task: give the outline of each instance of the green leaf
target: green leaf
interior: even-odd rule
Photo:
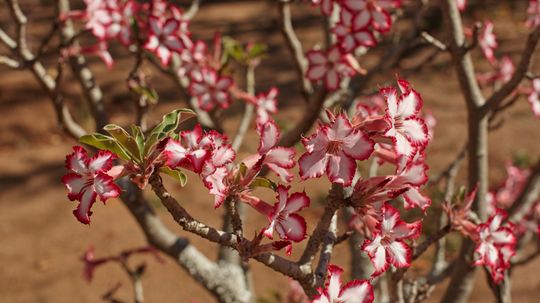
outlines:
[[[188,109],[179,109],[171,112],[167,114],[163,117],[162,122],[155,126],[151,133],[146,141],[144,150],[143,154],[147,155],[151,148],[159,141],[169,135],[169,133],[173,131],[177,128],[179,124],[190,118],[195,116],[194,112]]]
[[[135,138],[136,143],[138,148],[141,155],[141,159],[145,159],[143,158],[147,155],[144,154],[145,140],[144,134],[140,126],[132,126],[131,129],[132,133]]]
[[[254,179],[254,180],[250,185],[251,188],[260,187],[268,188],[273,190],[275,191],[277,187],[277,186],[274,182],[267,178],[263,177],[258,177]]]
[[[137,143],[134,137],[132,136],[120,126],[113,124],[107,124],[103,129],[109,133],[112,137],[116,139],[119,144],[133,156],[134,160],[141,160],[141,153]]]
[[[187,182],[187,178],[185,174],[179,170],[176,169],[172,169],[168,167],[161,167],[160,170],[161,172],[166,174],[172,177],[177,181],[179,182],[182,187],[184,187],[185,186]]]
[[[247,57],[250,59],[254,59],[259,58],[267,54],[267,47],[265,44],[259,43],[255,43],[251,45],[251,46],[248,50]]]
[[[94,133],[96,134],[85,135],[79,138],[79,142],[87,145],[92,146],[101,150],[107,150],[112,152],[124,160],[131,161],[131,157],[114,138],[102,134]]]
[[[231,37],[226,36],[221,40],[223,41],[224,51],[224,56],[228,56],[231,57],[237,61],[241,63],[245,63],[246,55],[244,49],[240,43]]]
[[[158,96],[157,91],[148,87],[141,86],[137,86],[133,88],[133,91],[140,95],[144,95],[152,105],[157,103],[159,99],[159,94]]]

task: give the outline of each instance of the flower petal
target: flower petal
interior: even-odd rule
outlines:
[[[345,285],[341,290],[341,292],[339,296],[340,302],[347,303],[369,303],[373,302],[374,298],[373,289],[371,285],[368,281],[364,280],[358,281],[360,280],[353,280]]]
[[[87,172],[87,164],[89,160],[86,150],[80,146],[73,146],[73,153],[66,156],[66,160],[65,165],[67,169],[72,171],[78,174],[83,174]]]
[[[329,155],[327,163],[327,171],[329,179],[332,183],[337,183],[345,185],[343,186],[348,186],[351,184],[356,168],[356,161],[352,158],[342,152],[337,155]]]
[[[96,199],[97,194],[88,188],[81,194],[80,201],[77,207],[73,212],[78,221],[84,224],[90,224],[90,217],[92,213],[91,208],[94,203]]]
[[[327,163],[327,157],[325,152],[321,150],[318,150],[311,153],[304,153],[298,161],[300,171],[300,175],[303,180],[310,178],[317,178],[323,175],[326,169]]]
[[[307,227],[305,219],[301,216],[297,214],[291,214],[283,220],[277,220],[276,230],[282,239],[286,240],[290,240],[295,242],[299,242],[305,239]]]

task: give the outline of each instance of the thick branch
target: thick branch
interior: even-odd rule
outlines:
[[[155,174],[150,178],[150,183],[155,193],[169,212],[175,221],[186,231],[190,232],[215,243],[237,249],[240,241],[248,246],[251,242],[244,238],[240,239],[236,235],[219,230],[209,226],[193,218],[166,190],[161,182],[159,175]],[[305,275],[296,264],[272,253],[265,253],[254,256],[253,258],[273,269],[283,274],[298,280],[305,280]]]
[[[122,197],[124,203],[138,222],[148,241],[152,246],[165,253],[172,258],[181,266],[197,281],[204,287],[210,291],[220,302],[248,302],[251,294],[242,287],[238,287],[242,281],[242,277],[240,268],[231,266],[220,265],[210,260],[193,246],[189,243],[187,239],[179,237],[172,233],[163,223],[159,217],[145,200],[142,196],[142,192],[127,180],[122,180],[124,190]]]
[[[488,133],[488,117],[480,111],[485,101],[475,77],[475,73],[471,58],[467,48],[460,14],[455,0],[440,0],[441,6],[448,37],[450,41],[449,48],[462,92],[466,102],[468,113],[468,185],[471,189],[477,186],[478,190],[473,207],[482,220],[486,218],[486,198],[488,187],[488,151],[487,147]],[[473,287],[475,268],[469,263],[475,244],[466,239],[463,243],[458,259],[459,261],[454,268],[450,284],[441,302],[466,302]]]

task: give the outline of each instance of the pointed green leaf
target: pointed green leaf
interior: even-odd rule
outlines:
[[[100,134],[96,133],[94,134],[86,135],[79,138],[80,142],[87,145],[92,146],[101,150],[107,150],[112,152],[124,160],[131,161],[131,157],[114,138]]]
[[[277,187],[277,186],[274,182],[267,178],[263,177],[256,177],[250,185],[251,188],[260,187],[268,188],[273,190],[275,191]]]
[[[109,133],[112,137],[116,139],[118,143],[122,145],[122,147],[132,155],[135,160],[141,160],[141,154],[135,138],[132,136],[120,126],[113,124],[107,124],[103,129]]]
[[[167,114],[163,117],[162,122],[155,126],[151,132],[145,144],[144,154],[146,155],[155,144],[162,139],[169,135],[169,133],[173,131],[177,128],[179,124],[190,118],[195,116],[194,112],[188,109],[179,109],[171,112]]]
[[[186,185],[187,181],[187,177],[184,173],[177,169],[172,169],[168,167],[161,167],[160,170],[161,172],[166,174],[172,177],[177,181],[179,182],[182,187],[183,187]]]

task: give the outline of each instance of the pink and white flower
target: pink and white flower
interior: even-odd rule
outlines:
[[[296,152],[294,148],[289,148],[278,146],[280,138],[280,132],[276,124],[272,119],[258,128],[260,139],[258,150],[258,154],[249,157],[242,162],[248,167],[247,178],[243,181],[246,186],[256,177],[264,164],[277,175],[281,178],[283,182],[291,182],[293,177],[289,170],[294,167],[295,163],[294,158]]]
[[[168,65],[174,52],[178,53],[182,51],[185,47],[178,33],[178,30],[180,26],[180,21],[174,18],[170,18],[164,21],[159,18],[151,15],[148,19],[149,28],[148,39],[144,47],[148,50],[154,52],[158,57],[163,65]]]
[[[114,198],[120,196],[120,188],[114,182],[113,177],[107,174],[112,168],[112,161],[117,157],[109,151],[100,151],[90,159],[87,153],[81,146],[73,146],[74,152],[66,156],[66,168],[72,172],[62,176],[62,181],[68,190],[68,198],[72,201],[76,200],[80,202],[77,207],[73,212],[78,221],[84,224],[90,224],[90,217],[92,213],[91,208],[98,196],[103,203],[110,198]]]
[[[185,48],[181,51],[180,56],[181,63],[179,68],[177,72],[180,78],[189,75],[194,72],[200,72],[200,69],[205,66],[207,59],[207,45],[202,41],[197,41],[189,48]]]
[[[201,174],[205,186],[210,190],[210,194],[214,195],[214,207],[217,208],[223,203],[228,194],[229,189],[228,178],[230,176],[231,172],[229,165],[236,158],[236,153],[229,143],[227,137],[214,131],[211,131],[205,135],[201,141],[201,144],[210,150],[211,155],[205,162]]]
[[[271,120],[270,114],[274,114],[278,112],[277,103],[277,96],[279,92],[277,88],[272,87],[266,94],[262,93],[258,95],[255,99],[256,113],[257,118],[256,119],[256,124],[259,126],[263,125]]]
[[[123,3],[119,3],[118,1],[100,1],[90,0],[85,2],[87,3],[86,14],[88,20],[86,24],[86,28],[92,30],[93,35],[100,40],[108,40],[117,38],[123,45],[130,45],[132,38],[132,22],[133,22],[139,7],[136,1],[127,1]]]
[[[269,225],[264,231],[264,235],[273,240],[273,234],[275,230],[281,239],[299,242],[305,239],[307,227],[305,219],[297,213],[310,205],[310,198],[303,192],[298,192],[288,195],[289,188],[282,185],[277,186],[277,201],[273,207],[261,200],[257,201],[257,203],[251,203],[255,209],[268,217]]]
[[[373,290],[371,284],[366,280],[353,280],[343,286],[341,276],[343,274],[343,270],[339,267],[334,265],[328,265],[328,276],[325,289],[319,290],[319,295],[315,297],[312,303],[333,303],[337,302],[344,303],[369,303],[373,302],[374,298]]]
[[[385,98],[387,105],[386,116],[391,125],[384,135],[386,138],[390,138],[393,144],[393,147],[398,156],[402,156],[409,162],[418,151],[424,149],[429,140],[428,130],[424,120],[420,117],[419,113],[423,105],[423,101],[420,95],[413,89],[409,88],[408,82],[401,80],[402,83],[399,86],[402,94],[399,97],[397,91],[394,87],[389,87],[381,89],[381,93]]]
[[[203,141],[203,133],[202,128],[198,123],[193,130],[180,132],[179,136],[179,140],[171,139],[167,142],[164,152],[166,156],[166,163],[170,168],[182,167],[193,171],[196,173],[201,173],[206,160],[210,158],[212,154],[207,144]]]
[[[498,276],[498,272],[503,271],[511,266],[509,260],[515,253],[516,238],[513,232],[514,226],[511,222],[503,223],[507,216],[506,212],[500,209],[498,209],[494,215],[490,217],[486,223],[477,225],[477,246],[475,250],[475,265],[486,265],[490,270],[494,280],[499,280]]]
[[[335,117],[327,111],[330,120],[330,124],[321,125],[312,136],[302,139],[302,142],[307,151],[299,158],[300,175],[303,180],[310,178],[317,178],[321,176],[326,172],[330,181],[334,183],[339,183],[345,186],[350,185],[357,166],[356,160],[365,160],[372,154],[374,143],[361,131],[353,128],[349,120],[343,113]]]
[[[477,75],[477,78],[480,84],[485,85],[492,85],[498,87],[504,84],[510,80],[513,75],[515,70],[515,66],[510,57],[505,56],[500,60],[498,61],[495,67],[495,71]]]
[[[355,186],[352,197],[352,202],[355,207],[363,207],[378,202],[383,202],[394,199],[402,194],[405,201],[405,208],[409,209],[414,207],[418,207],[425,211],[431,204],[431,200],[427,197],[423,196],[419,191],[419,187],[425,184],[428,180],[427,173],[428,168],[422,158],[403,168],[398,168],[397,172],[393,175],[372,177],[367,179],[360,179]]]
[[[306,73],[306,77],[313,82],[323,81],[325,88],[329,91],[333,91],[338,89],[343,78],[353,76],[355,72],[348,58],[346,53],[343,53],[338,45],[332,45],[327,51],[319,50],[311,50],[306,54],[309,66]]]
[[[389,10],[401,6],[401,0],[343,0],[341,3],[343,7],[359,15],[362,20],[368,20],[367,22],[376,30],[380,32],[385,32],[389,30],[392,24],[392,19]]]
[[[371,47],[375,46],[377,42],[374,36],[368,28],[370,20],[369,15],[359,13],[355,14],[348,10],[341,10],[339,22],[332,28],[332,31],[336,36],[339,42],[339,46],[343,49],[344,52],[351,53],[360,46]]]
[[[483,53],[490,63],[494,65],[496,64],[496,59],[494,55],[494,51],[498,46],[494,32],[493,33],[494,28],[494,24],[490,21],[486,21],[480,34],[479,43]]]
[[[222,108],[228,108],[231,102],[231,97],[229,91],[233,84],[233,80],[231,77],[218,75],[216,71],[213,69],[205,67],[199,71],[191,73],[191,82],[188,89],[191,95],[197,98],[198,102],[200,108],[206,111],[209,111],[213,109],[218,105]]]
[[[403,240],[419,237],[421,230],[421,221],[417,221],[411,224],[401,221],[399,211],[388,204],[383,206],[382,214],[382,220],[380,223],[379,230],[374,233],[371,239],[366,239],[360,248],[367,253],[375,269],[373,276],[376,276],[386,271],[391,264],[397,268],[401,268],[410,266],[412,254],[412,250]]]
[[[527,10],[528,18],[526,22],[526,26],[530,28],[534,28],[540,25],[540,2],[537,0],[529,0],[529,5]]]
[[[540,78],[535,78],[537,79],[532,80],[532,89],[528,95],[527,99],[530,104],[533,113],[535,117],[540,118]]]

